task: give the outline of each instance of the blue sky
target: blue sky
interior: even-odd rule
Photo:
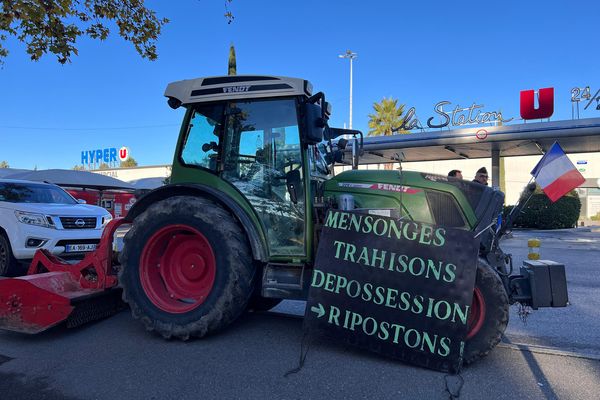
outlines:
[[[159,59],[154,62],[141,59],[130,44],[113,34],[105,43],[82,38],[79,42],[79,54],[69,65],[59,65],[51,54],[36,62],[30,61],[20,43],[10,40],[5,44],[11,52],[0,72],[0,158],[16,168],[69,168],[79,163],[81,150],[127,146],[140,165],[170,164],[183,112],[169,108],[163,95],[167,83],[182,79],[226,74],[229,44],[236,46],[238,74],[264,74],[299,77],[311,80],[316,90],[323,90],[334,108],[330,125],[341,127],[348,119],[349,64],[337,56],[348,48],[359,54],[354,63],[353,126],[365,132],[373,103],[385,97],[394,97],[409,107],[414,105],[422,121],[434,115],[433,105],[443,99],[467,108],[474,102],[485,105],[485,111],[501,110],[505,117],[519,117],[519,90],[555,87],[555,120],[571,119],[570,89],[576,86],[591,86],[592,96],[600,87],[597,71],[600,64],[598,21],[600,3],[596,1],[412,2],[388,1],[262,1],[234,0],[230,8],[236,19],[229,25],[224,17],[224,0],[182,0],[169,2],[153,0],[146,4],[170,20],[158,42]],[[600,117],[600,111],[590,108],[581,117]]]

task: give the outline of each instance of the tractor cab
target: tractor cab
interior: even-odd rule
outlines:
[[[308,81],[294,78],[255,76],[228,76],[183,81],[170,84],[165,93],[172,107],[183,106],[187,109],[173,165],[171,182],[183,184],[200,183],[229,194],[250,216],[264,240],[269,260],[276,259],[307,261],[312,255],[312,219],[314,197],[322,191],[323,184],[331,175],[331,161],[333,157],[328,144],[323,141],[325,131],[330,135],[341,135],[344,131],[327,128],[330,107],[322,93],[312,94],[312,86]]]

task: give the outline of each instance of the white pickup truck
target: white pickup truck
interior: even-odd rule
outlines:
[[[55,185],[21,180],[0,179],[0,276],[10,276],[25,273],[28,263],[38,249],[45,249],[52,253],[61,257],[81,257],[82,253],[94,250],[99,242],[103,228],[112,218],[109,212],[102,207],[82,204],[61,188]]]

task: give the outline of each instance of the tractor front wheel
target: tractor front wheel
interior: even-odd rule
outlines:
[[[139,319],[148,330],[155,331],[167,338],[173,337],[184,340],[193,337],[201,337],[225,327],[235,320],[246,308],[254,286],[255,270],[246,235],[233,216],[218,204],[207,199],[188,196],[176,196],[155,203],[135,219],[133,226],[124,239],[124,247],[121,257],[120,285],[123,289],[123,299],[130,305],[134,318]]]
[[[473,299],[467,322],[467,337],[463,357],[465,364],[469,364],[485,356],[499,343],[508,323],[509,311],[509,300],[501,280],[497,273],[483,260],[479,258],[477,269],[476,282],[473,295]]]

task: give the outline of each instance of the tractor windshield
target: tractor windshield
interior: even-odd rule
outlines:
[[[230,182],[242,192],[256,211],[267,234],[271,255],[305,255],[304,216],[305,209],[302,179],[302,156],[299,133],[296,102],[294,98],[270,100],[257,100],[228,103],[225,110],[225,136],[223,152],[223,165],[222,178]]]

